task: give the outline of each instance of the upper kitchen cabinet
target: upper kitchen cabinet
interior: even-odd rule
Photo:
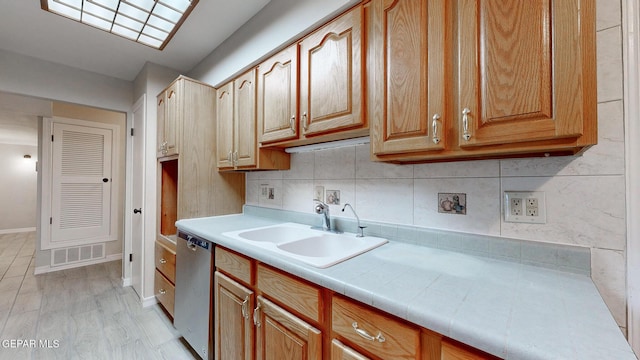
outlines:
[[[178,140],[180,128],[180,121],[179,117],[181,113],[180,109],[182,93],[182,82],[176,80],[167,88],[157,96],[157,157],[162,157],[174,155],[178,153]]]
[[[216,135],[217,157],[217,165],[218,169],[233,168],[234,134],[235,130],[234,107],[234,98],[233,94],[235,82],[231,81],[219,87],[216,91],[216,111],[217,131]]]
[[[358,6],[332,21],[300,41],[300,120],[303,134],[306,138],[356,127],[362,128],[366,123],[364,111],[364,67],[363,6]]]
[[[371,6],[368,50],[372,65],[368,72],[370,85],[371,147],[374,155],[384,155],[416,151],[442,150],[449,140],[447,130],[451,121],[446,105],[447,91],[451,80],[448,76],[451,56],[449,35],[451,31],[446,27],[448,0],[419,1],[407,0],[374,0]]]
[[[219,173],[216,169],[217,152],[216,145],[216,104],[215,100],[216,90],[209,85],[185,77],[181,75],[159,95],[158,99],[174,98],[175,101],[167,102],[165,108],[165,113],[158,112],[158,123],[171,114],[176,131],[175,136],[175,155],[170,155],[169,151],[162,153],[162,157],[158,159],[158,236],[162,238],[168,238],[175,242],[176,229],[175,222],[181,219],[238,213],[242,212],[245,193],[245,175],[240,173]],[[165,125],[171,123],[164,120]]]
[[[421,161],[456,160],[520,156],[561,155],[576,154],[597,142],[597,116],[595,54],[595,4],[593,0],[543,0],[511,2],[507,6],[499,2],[462,0],[457,2],[434,0],[421,2],[374,0],[371,13],[371,34],[369,48],[373,70],[369,72],[371,87],[369,97],[369,112],[372,129],[372,159],[386,161]]]
[[[261,63],[258,68],[258,113],[259,141],[263,144],[278,142],[298,138],[298,124],[297,120],[298,104],[297,90],[298,72],[298,46],[294,44]]]
[[[460,122],[459,145],[464,148],[487,145],[561,139],[575,143],[575,148],[596,143],[595,37],[595,1],[540,0],[512,2],[507,6],[499,2],[463,0],[459,2],[457,30],[459,34],[458,53],[459,62],[458,77],[459,102],[455,110]],[[556,144],[550,143],[552,149]]]
[[[256,98],[256,70],[253,69],[222,86],[216,91],[217,111],[217,165],[219,170],[231,170],[238,169],[245,170],[258,169],[262,170],[289,169],[290,165],[290,155],[280,150],[259,148],[257,140]]]
[[[348,138],[368,135],[368,124],[365,112],[365,47],[364,15],[365,9],[362,5],[358,5],[262,63],[258,67],[258,110],[259,140],[262,146],[277,147],[286,147]]]

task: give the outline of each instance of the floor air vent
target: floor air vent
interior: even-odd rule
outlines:
[[[51,265],[52,267],[89,261],[105,258],[105,246],[104,242],[99,244],[95,244],[64,248],[54,249],[52,250]]]

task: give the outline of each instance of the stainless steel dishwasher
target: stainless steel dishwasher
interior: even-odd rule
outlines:
[[[210,326],[212,302],[211,293],[211,282],[213,266],[213,243],[179,231],[176,249],[176,273],[175,296],[174,324],[184,338],[199,355],[203,359],[209,359],[212,355],[213,346],[210,340],[214,338],[210,334]]]

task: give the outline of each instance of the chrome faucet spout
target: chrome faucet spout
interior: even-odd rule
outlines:
[[[330,231],[331,231],[331,226],[329,210],[329,206],[325,203],[320,200],[315,199],[317,203],[315,206],[315,212],[318,214],[323,214],[324,216],[324,223],[323,230]]]
[[[356,218],[357,222],[358,230],[356,237],[364,237],[363,233],[363,229],[367,227],[365,226],[361,226],[360,224],[360,220],[357,214],[354,209],[349,203],[345,203],[344,208],[343,206],[342,211],[343,213],[348,206],[353,213]]]

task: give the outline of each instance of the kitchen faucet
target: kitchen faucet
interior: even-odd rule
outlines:
[[[354,209],[349,203],[345,203],[344,207],[342,208],[342,212],[344,212],[347,207],[348,206],[351,210],[355,216],[357,221],[358,231],[356,237],[364,237],[363,233],[363,229],[367,227],[365,226],[361,226],[360,224],[360,220],[357,214]]]
[[[316,213],[319,214],[323,214],[324,216],[324,223],[322,229],[326,231],[332,231],[331,226],[329,211],[329,206],[325,203],[322,201],[318,199],[314,199],[317,203],[314,208]]]

